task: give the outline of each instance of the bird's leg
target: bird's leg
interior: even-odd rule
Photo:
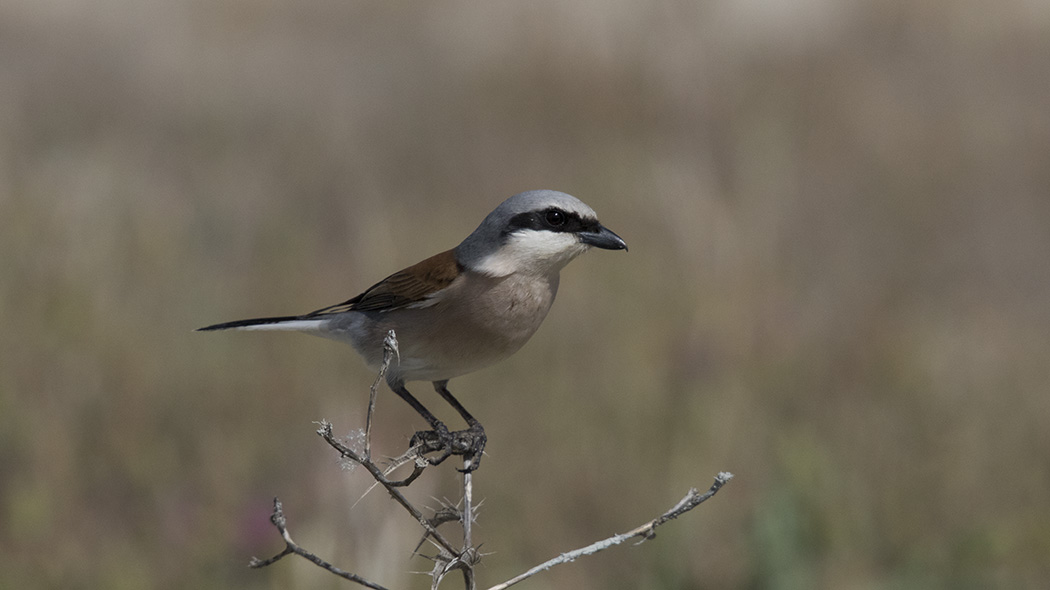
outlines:
[[[447,388],[448,380],[433,382],[436,392],[458,412],[468,425],[468,429],[451,433],[453,440],[452,454],[465,455],[470,461],[469,465],[460,470],[465,473],[475,471],[478,467],[487,441],[487,437],[480,422],[469,413],[458,401]]]
[[[452,432],[414,397],[405,387],[403,383],[391,384],[391,389],[421,415],[433,430],[416,432],[410,441],[410,446],[420,445],[422,453],[441,452],[435,457],[428,458],[429,464],[438,465],[452,455],[461,455],[470,459],[470,465],[459,471],[470,472],[477,469],[487,440],[483,427],[452,395],[447,388],[447,380],[434,382],[435,389],[463,418],[468,423],[468,429]]]
[[[422,453],[441,451],[441,455],[435,458],[428,458],[428,462],[433,465],[441,463],[453,453],[453,438],[447,427],[419,402],[405,387],[403,383],[391,383],[391,389],[421,415],[433,430],[416,432],[410,441],[410,446],[415,446],[419,443],[422,447]]]

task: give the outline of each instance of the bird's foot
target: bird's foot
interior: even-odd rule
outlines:
[[[425,431],[417,431],[410,440],[410,446],[414,447],[418,445],[420,454],[424,454],[436,452],[442,452],[438,457],[428,457],[427,460],[431,465],[438,465],[450,456],[453,451],[453,443],[452,434],[443,423],[438,422],[437,426],[433,430]]]
[[[483,428],[479,422],[474,422],[468,429],[459,431],[453,433],[454,440],[452,445],[457,449],[463,449],[462,455],[469,461],[464,468],[457,470],[463,473],[469,473],[475,471],[479,466],[487,440],[487,436]],[[454,450],[453,454],[461,454]]]
[[[452,455],[464,456],[470,462],[467,466],[459,471],[466,473],[471,472],[477,469],[487,441],[487,437],[480,423],[475,422],[468,429],[451,432],[441,423],[433,430],[416,432],[410,441],[410,445],[414,446],[419,445],[421,454],[440,453],[440,455],[426,459],[432,465],[438,465]]]

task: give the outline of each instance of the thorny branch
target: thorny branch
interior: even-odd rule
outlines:
[[[386,478],[382,470],[371,461],[364,458],[335,438],[332,432],[332,425],[326,421],[322,421],[317,433],[327,442],[339,451],[343,457],[359,464],[366,468],[375,480],[386,488],[391,497],[409,512],[417,522],[421,524],[429,535],[444,549],[453,554],[458,554],[451,544],[430,522],[415,506],[411,504],[398,488],[406,486],[422,473],[427,464],[425,458],[417,459],[413,474],[404,480],[398,481],[391,481]]]
[[[405,454],[392,460],[392,465],[385,472],[371,460],[370,435],[378,385],[395,357],[399,358],[396,336],[391,329],[384,342],[384,359],[378,375],[370,390],[370,399],[366,421],[366,432],[363,453],[359,453],[335,437],[331,423],[321,420],[317,433],[344,458],[362,466],[368,471],[378,484],[383,486],[394,500],[404,508],[425,530],[423,541],[429,539],[440,548],[440,554],[433,558],[436,562],[434,575],[435,587],[448,572],[457,569],[463,570],[468,589],[474,587],[473,567],[477,562],[477,554],[470,545],[468,532],[463,550],[457,550],[448,539],[436,529],[441,521],[427,519],[401,492],[398,488],[407,486],[420,476],[429,463],[418,446],[409,449]],[[277,498],[271,520],[285,540],[286,549],[268,560],[251,559],[250,566],[254,568],[266,567],[289,554],[296,554],[339,576],[371,588],[385,589],[381,586],[338,568],[295,544],[288,533],[281,503]],[[412,473],[402,480],[391,480],[386,476],[396,468],[408,462],[415,463]],[[470,487],[469,473],[465,478],[467,489]],[[466,513],[470,515],[468,503]],[[469,523],[465,530],[469,531]]]
[[[320,421],[317,433],[345,459],[364,467],[378,484],[422,526],[425,532],[414,553],[429,539],[440,550],[437,555],[430,557],[435,563],[431,573],[433,590],[437,589],[447,574],[457,569],[462,571],[466,590],[475,590],[475,567],[480,561],[481,554],[472,542],[472,525],[474,517],[472,472],[464,472],[462,510],[446,505],[429,520],[398,489],[407,486],[420,476],[429,463],[421,445],[414,446],[399,457],[393,459],[385,471],[371,460],[370,436],[378,386],[394,358],[399,358],[396,335],[390,330],[384,343],[384,358],[379,374],[371,388],[365,432],[363,452],[357,452],[334,436],[332,425],[325,420]],[[672,508],[660,516],[632,530],[558,556],[487,590],[503,590],[552,567],[595,553],[637,537],[643,542],[654,538],[656,528],[694,508],[711,497],[734,476],[730,473],[721,471],[708,491],[701,494],[694,488]],[[290,536],[280,500],[275,498],[271,520],[285,542],[285,549],[269,559],[261,560],[253,557],[248,565],[253,568],[267,567],[290,554],[296,554],[337,576],[375,590],[387,590],[385,587],[339,568],[297,545]],[[437,529],[442,523],[460,521],[463,531],[463,547],[457,550]],[[413,472],[401,480],[391,480],[387,477],[392,471],[409,462],[413,463]]]

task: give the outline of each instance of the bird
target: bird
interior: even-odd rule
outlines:
[[[383,365],[384,340],[391,329],[396,335],[399,360],[386,368],[385,383],[427,422],[431,430],[417,432],[411,442],[441,455],[427,459],[433,465],[453,454],[464,456],[464,473],[478,468],[487,438],[481,423],[452,395],[447,386],[449,380],[487,367],[516,353],[538,329],[549,312],[558,290],[560,270],[588,249],[627,250],[626,241],[600,223],[594,210],[570,194],[551,190],[531,190],[504,199],[460,244],[386,277],[351,299],[301,315],[245,319],[206,326],[198,331],[241,330],[297,331],[350,344],[374,371]],[[467,430],[452,432],[404,386],[412,381],[427,381],[467,424]]]

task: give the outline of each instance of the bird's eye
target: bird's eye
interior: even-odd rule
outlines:
[[[545,221],[551,226],[556,227],[564,225],[566,221],[566,215],[562,211],[555,209],[550,209],[545,214]]]

